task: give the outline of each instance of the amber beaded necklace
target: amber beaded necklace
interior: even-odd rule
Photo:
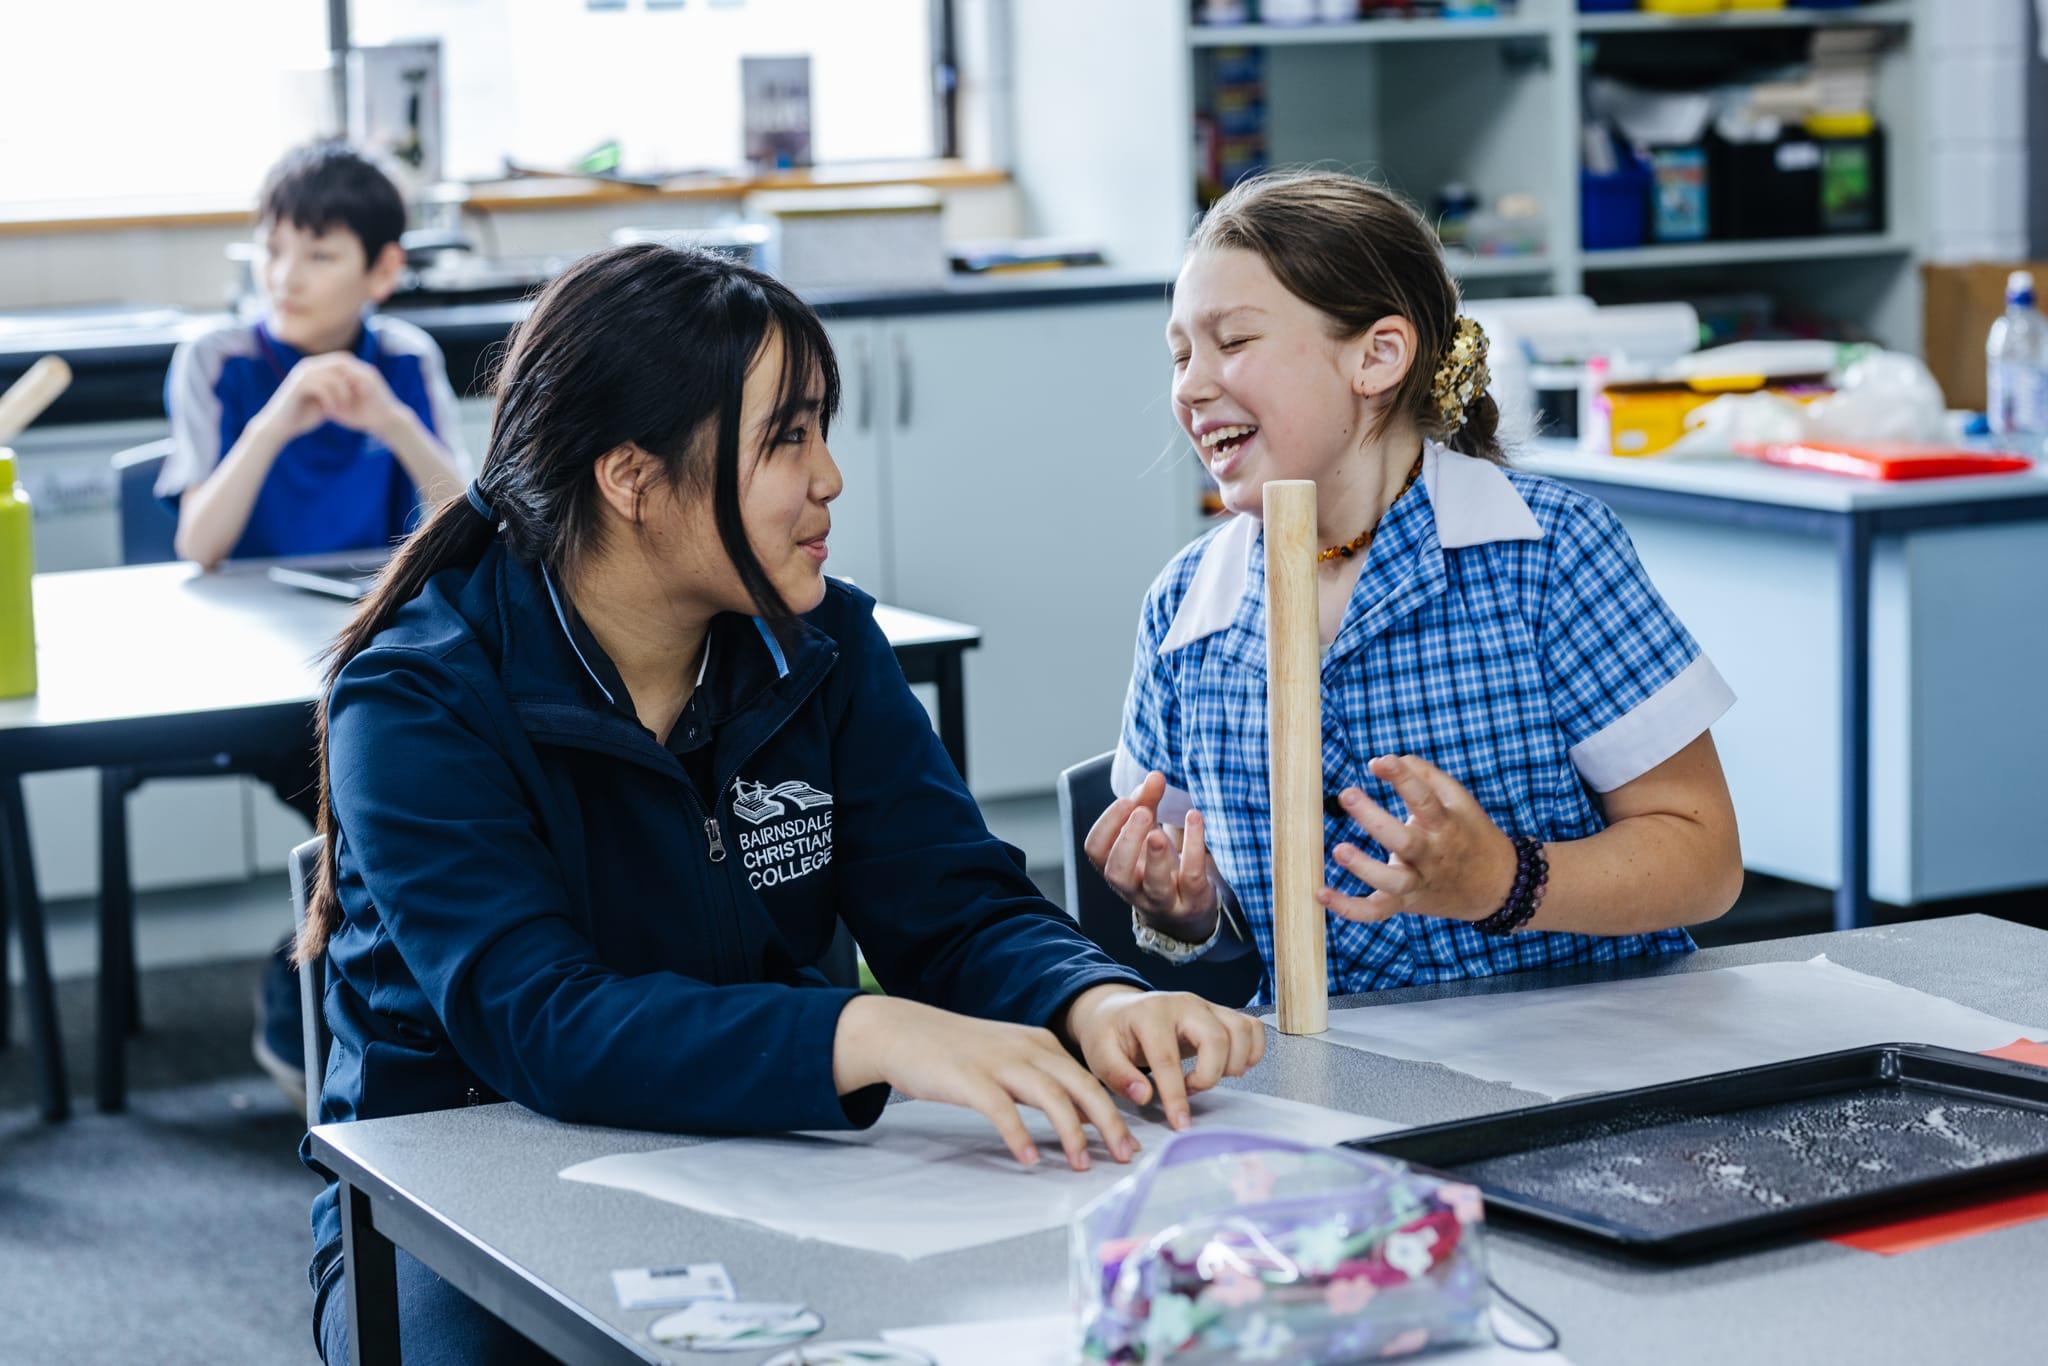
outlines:
[[[1348,559],[1368,549],[1378,526],[1377,521],[1350,541],[1320,550],[1317,557],[1319,563],[1324,563],[1337,559]],[[1423,464],[1422,458],[1419,454],[1388,509],[1410,490],[1422,472]]]

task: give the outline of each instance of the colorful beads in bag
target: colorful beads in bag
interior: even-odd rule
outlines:
[[[1083,1361],[1119,1366],[1258,1362],[1297,1366],[1369,1361],[1491,1339],[1480,1195],[1474,1188],[1421,1175],[1396,1162],[1338,1148],[1317,1147],[1244,1132],[1217,1130],[1176,1135],[1148,1163],[1077,1214],[1070,1243],[1071,1288],[1080,1320]]]

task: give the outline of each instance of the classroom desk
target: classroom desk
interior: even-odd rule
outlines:
[[[316,659],[347,619],[351,603],[274,584],[263,562],[240,562],[211,574],[183,562],[39,575],[34,580],[39,676],[38,694],[0,702],[0,1047],[6,1044],[10,1013],[6,959],[10,913],[18,926],[27,1003],[45,1119],[62,1120],[70,1108],[48,964],[46,937],[20,781],[24,773],[286,754],[311,743],[311,709],[322,675]],[[936,686],[936,729],[957,766],[966,773],[963,654],[981,640],[975,627],[879,604],[875,614],[910,682]],[[124,1095],[123,1046],[132,959],[129,916],[103,917],[97,1088],[102,1109],[119,1109]],[[292,563],[312,565],[337,562],[316,558]]]
[[[1837,794],[1839,859],[1834,921],[1838,930],[1869,924],[1872,847],[1872,576],[1878,542],[1937,529],[2048,521],[2048,470],[1996,476],[1877,482],[1774,467],[1743,460],[1696,461],[1619,458],[1581,451],[1570,442],[1540,441],[1515,456],[1517,466],[1570,483],[1626,514],[1824,539],[1835,557],[1839,766]],[[1725,547],[1730,563],[1741,560],[1744,547]],[[1781,594],[1797,586],[1779,583]]]
[[[1066,1304],[1064,1230],[915,1262],[786,1237],[621,1191],[559,1180],[560,1169],[600,1155],[694,1142],[677,1136],[564,1125],[507,1104],[315,1127],[314,1154],[341,1178],[351,1283],[366,1363],[393,1362],[392,1245],[402,1246],[509,1322],[570,1363],[639,1363],[710,1359],[666,1351],[640,1336],[658,1312],[619,1310],[608,1277],[612,1269],[722,1260],[744,1299],[806,1301],[826,1322],[819,1340],[873,1337],[885,1329],[1062,1311]],[[1727,1362],[1996,1363],[2038,1361],[2036,1270],[2048,1256],[2048,1222],[2025,1225],[1890,1259],[1819,1242],[1799,1242],[1672,1269],[1494,1228],[1491,1264],[1500,1283],[1559,1327],[1563,1353],[1578,1366],[1724,1366]],[[1648,969],[1672,973],[1828,954],[1834,961],[2018,1020],[2048,1020],[2048,933],[1976,916],[1706,950]],[[1430,1065],[1398,1061],[1315,1040],[1272,1036],[1265,1063],[1236,1086],[1412,1124],[1439,1122],[1533,1103],[1527,1094]],[[1385,1002],[1559,985],[1588,975],[1554,971],[1380,994]],[[765,1354],[720,1355],[719,1360],[759,1362]]]

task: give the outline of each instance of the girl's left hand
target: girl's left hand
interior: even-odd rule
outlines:
[[[1346,919],[1371,923],[1404,913],[1478,921],[1497,911],[1513,885],[1518,861],[1514,845],[1461,783],[1426,761],[1412,755],[1375,757],[1368,766],[1373,774],[1392,785],[1409,810],[1404,824],[1354,786],[1343,790],[1338,799],[1347,814],[1391,855],[1387,863],[1371,858],[1351,843],[1341,843],[1332,851],[1337,862],[1375,890],[1367,897],[1352,897],[1325,887],[1317,894],[1320,905]]]
[[[1214,1087],[1224,1076],[1239,1077],[1261,1060],[1265,1047],[1265,1028],[1259,1021],[1190,993],[1145,991],[1120,983],[1107,983],[1079,993],[1067,1010],[1064,1031],[1093,1073],[1113,1091],[1142,1106],[1157,1100],[1171,1128],[1182,1131],[1192,1121],[1187,1095]],[[1183,1059],[1193,1057],[1193,1069],[1183,1072]],[[1150,1069],[1149,1081],[1141,1069]]]

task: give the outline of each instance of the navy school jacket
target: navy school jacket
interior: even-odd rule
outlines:
[[[344,923],[330,939],[326,1015],[335,1036],[320,1100],[326,1122],[416,1112],[504,1097],[565,1121],[704,1132],[866,1127],[880,1115],[886,1087],[838,1097],[831,1076],[837,1015],[856,992],[829,986],[815,967],[843,917],[886,991],[963,1013],[1043,1026],[1082,989],[1110,980],[1145,985],[1091,945],[1027,880],[1019,853],[990,835],[858,589],[830,580],[824,602],[778,639],[761,622],[728,614],[713,623],[708,673],[677,728],[705,728],[718,800],[709,811],[680,760],[638,723],[608,661],[554,595],[551,579],[494,544],[475,568],[444,571],[340,674],[330,697],[330,767]],[[333,1182],[313,1202],[316,1290],[339,1268],[340,1228]]]

